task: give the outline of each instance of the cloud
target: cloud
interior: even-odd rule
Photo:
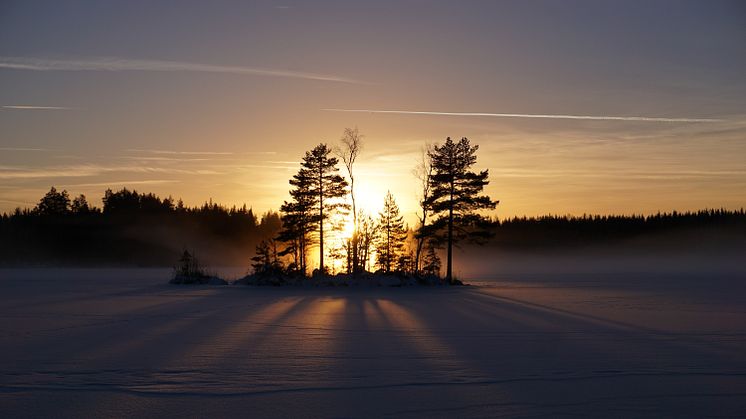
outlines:
[[[15,200],[5,199],[0,199],[0,203],[17,204],[24,205],[28,205],[32,206],[36,204],[34,202],[26,201]]]
[[[134,59],[110,57],[93,57],[81,59],[57,59],[26,57],[0,57],[0,68],[19,70],[44,71],[137,71],[180,72],[223,73],[274,77],[295,78],[300,79],[346,83],[362,83],[359,81],[334,75],[276,69],[240,66],[230,66],[160,60]]]
[[[60,166],[44,167],[26,167],[0,166],[0,180],[24,180],[53,178],[86,177],[97,176],[110,173],[150,173],[173,174],[196,175],[220,175],[225,173],[212,170],[192,170],[143,166],[104,166],[92,164],[85,164],[83,165]]]
[[[676,118],[660,117],[638,116],[603,116],[581,115],[547,114],[527,114],[505,113],[487,113],[465,112],[447,112],[425,111],[389,110],[349,109],[327,108],[320,110],[334,112],[348,112],[369,113],[392,114],[421,115],[452,116],[475,116],[490,117],[515,118],[565,119],[580,120],[630,121],[655,122],[667,122],[671,123],[680,122],[719,122],[723,121],[722,119],[702,118]]]
[[[201,158],[179,157],[152,156],[122,156],[121,159],[134,161],[145,162],[206,162],[214,160],[210,158]]]
[[[58,185],[61,187],[78,187],[82,188],[89,187],[109,187],[123,185],[151,185],[164,184],[179,183],[182,181],[176,180],[125,180],[121,181],[117,180],[112,181],[92,183],[62,184]]]
[[[71,110],[78,109],[71,107],[49,106],[43,106],[21,105],[4,105],[0,107],[3,109],[20,110]]]
[[[128,149],[124,151],[141,153],[164,154],[187,155],[231,155],[235,153],[229,152],[203,151],[182,151],[170,150],[148,149]]]
[[[514,168],[491,168],[489,173],[497,178],[545,178],[563,181],[568,178],[582,178],[597,179],[601,177],[622,180],[653,180],[705,179],[712,178],[735,177],[739,178],[746,175],[746,170],[679,170],[671,169],[667,170],[613,169],[606,170],[590,169],[569,169],[565,170],[549,169],[529,169],[512,167]]]
[[[44,152],[49,151],[49,149],[41,148],[36,148],[14,147],[0,147],[0,151],[13,151],[34,152]]]

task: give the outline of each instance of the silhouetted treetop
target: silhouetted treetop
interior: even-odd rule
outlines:
[[[470,170],[477,160],[476,153],[478,145],[472,146],[467,138],[462,138],[458,143],[453,142],[449,136],[443,144],[434,146],[428,153],[433,173],[429,176],[430,188],[429,195],[425,201],[425,206],[438,218],[425,228],[423,233],[445,241],[447,249],[446,279],[452,281],[452,246],[459,241],[467,238],[476,241],[484,241],[488,236],[488,220],[476,211],[495,208],[497,203],[481,193],[488,182],[488,170],[477,173]]]
[[[40,200],[35,209],[35,212],[41,215],[48,216],[53,216],[64,215],[70,212],[70,207],[71,205],[69,196],[67,191],[65,190],[58,192],[55,187],[51,187],[50,191]]]

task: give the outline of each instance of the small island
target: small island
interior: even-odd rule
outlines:
[[[484,186],[488,184],[488,171],[475,172],[471,168],[476,162],[477,145],[472,145],[466,137],[457,142],[448,137],[442,144],[428,145],[423,150],[422,160],[413,171],[420,189],[417,226],[413,229],[406,224],[394,197],[389,190],[384,198],[382,209],[375,218],[356,206],[354,166],[362,148],[362,137],[357,128],[347,128],[336,148],[322,143],[304,154],[298,171],[290,180],[290,200],[280,205],[281,228],[276,236],[260,241],[252,259],[250,274],[232,283],[259,286],[413,286],[464,285],[453,274],[453,246],[461,241],[480,244],[489,237],[489,220],[481,211],[494,209],[498,202],[483,194]],[[226,285],[228,281],[207,273],[194,256],[185,250],[170,282],[174,284],[209,284]],[[440,277],[441,261],[438,250],[444,248],[446,253],[446,275]],[[338,166],[340,158],[346,170],[347,177],[340,175]],[[339,267],[324,263],[327,258],[341,262]],[[318,248],[317,260],[311,260],[310,249]],[[316,266],[309,274],[312,264]]]

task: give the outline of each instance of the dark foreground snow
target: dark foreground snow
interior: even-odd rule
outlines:
[[[746,410],[746,279],[737,276],[691,275],[520,275],[471,287],[433,288],[362,288],[176,287],[165,284],[170,270],[0,270],[0,417],[244,416],[309,417],[430,417],[555,416],[630,417],[741,416]]]

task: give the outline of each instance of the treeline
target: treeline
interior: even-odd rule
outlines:
[[[246,206],[229,208],[210,201],[195,207],[185,206],[182,201],[171,198],[161,198],[151,193],[142,193],[124,188],[118,191],[107,190],[102,198],[103,208],[91,206],[84,194],[71,199],[67,191],[59,191],[53,187],[33,209],[16,209],[13,213],[0,215],[0,265],[51,265],[166,266],[173,264],[186,248],[216,265],[246,265],[255,246],[263,239],[274,236],[281,226],[280,216],[272,211],[258,217]]]
[[[549,215],[537,217],[515,217],[502,220],[494,219],[490,221],[492,237],[490,245],[507,249],[520,250],[542,248],[552,248],[590,244],[615,243],[638,238],[667,239],[673,240],[686,236],[689,242],[680,245],[692,245],[691,241],[696,241],[699,234],[702,240],[710,240],[712,235],[717,235],[725,239],[731,238],[742,245],[746,245],[746,213],[743,208],[738,210],[716,209],[707,209],[696,211],[661,213],[646,215],[592,215],[572,216]]]
[[[283,225],[277,212],[268,212],[259,217],[248,207],[227,207],[209,201],[200,206],[186,207],[181,201],[126,189],[105,192],[103,209],[90,206],[85,196],[70,197],[67,192],[52,188],[33,209],[20,209],[0,215],[0,265],[51,265],[171,266],[187,248],[209,264],[247,266],[258,245],[262,256],[271,267],[274,252],[280,253],[286,247],[271,248]],[[647,215],[604,215],[520,217],[489,220],[487,230],[490,236],[488,246],[506,250],[525,251],[619,242],[638,238],[675,237],[679,233],[685,233],[694,239],[714,233],[740,240],[741,245],[746,244],[746,214],[744,210],[709,209],[692,212],[676,212]],[[367,216],[358,220],[360,260],[368,262],[364,269],[397,270],[411,264],[417,243],[413,229],[406,232],[392,196],[386,196],[382,220]],[[441,266],[435,247],[427,246],[422,252],[421,270],[427,273],[438,273]],[[348,258],[343,247],[332,251],[333,256]],[[402,242],[409,250],[401,249]]]

